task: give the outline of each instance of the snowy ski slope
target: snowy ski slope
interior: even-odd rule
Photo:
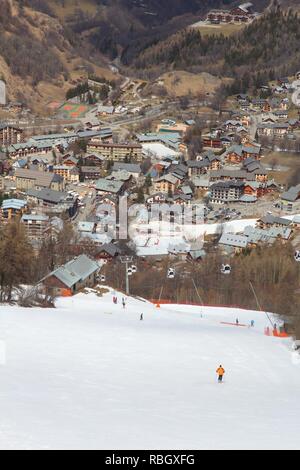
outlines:
[[[24,309],[12,307],[0,307],[0,340],[6,347],[6,361],[0,365],[0,449],[213,449],[260,448],[277,449],[300,448],[300,365],[293,354],[290,340],[264,336],[264,328],[270,324],[264,313],[225,309],[178,306],[168,306],[157,309],[150,304],[129,298],[125,312],[120,305],[113,305],[111,293],[102,298],[81,294],[72,299],[59,299],[57,310]],[[225,384],[217,384],[215,370],[221,363],[226,369]],[[225,325],[220,322],[235,322],[236,317],[246,325],[255,319],[255,329]],[[140,321],[140,313],[144,313],[144,321]]]

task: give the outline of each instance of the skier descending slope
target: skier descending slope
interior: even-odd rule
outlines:
[[[222,383],[224,374],[225,374],[225,370],[222,366],[221,364],[219,368],[218,368],[216,372],[218,375],[218,382],[221,383]]]

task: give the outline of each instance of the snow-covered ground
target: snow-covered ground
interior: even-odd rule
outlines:
[[[207,224],[191,225],[187,224],[181,225],[168,222],[160,222],[152,221],[148,224],[143,223],[142,219],[139,219],[130,225],[130,233],[135,244],[138,256],[159,256],[166,255],[170,252],[188,253],[191,248],[190,242],[204,243],[204,236],[220,233],[242,233],[246,227],[255,227],[258,219],[248,219],[238,220],[217,224]],[[148,234],[151,229],[151,235]]]
[[[0,449],[13,449],[95,448],[102,449],[191,449],[270,448],[275,449],[300,448],[300,366],[292,352],[291,341],[264,336],[264,327],[270,323],[264,313],[237,310],[179,306],[168,306],[157,309],[149,303],[129,298],[126,309],[112,304],[112,292],[103,298],[81,294],[72,299],[59,299],[57,310],[24,309],[12,307],[0,307],[0,340],[6,344],[6,362],[0,366]],[[225,384],[217,384],[215,370],[222,363],[226,370]],[[234,322],[238,318],[246,327],[223,325],[221,321]],[[256,321],[253,329],[247,327],[252,319]],[[140,321],[140,313],[144,313],[144,321]]]
[[[175,151],[171,149],[165,145],[160,143],[145,143],[147,144],[142,144],[143,150],[146,154],[146,155],[150,154],[155,158],[159,159],[170,158],[175,157],[176,158],[180,156],[180,153]]]

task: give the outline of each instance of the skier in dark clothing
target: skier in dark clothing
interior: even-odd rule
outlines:
[[[143,321],[144,318],[142,313],[140,316],[140,321]]]

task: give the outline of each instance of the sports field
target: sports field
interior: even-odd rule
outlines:
[[[90,106],[83,104],[79,104],[65,103],[65,104],[61,106],[60,111],[62,113],[68,118],[72,119],[73,118],[79,118],[84,117],[86,113],[90,110]]]

